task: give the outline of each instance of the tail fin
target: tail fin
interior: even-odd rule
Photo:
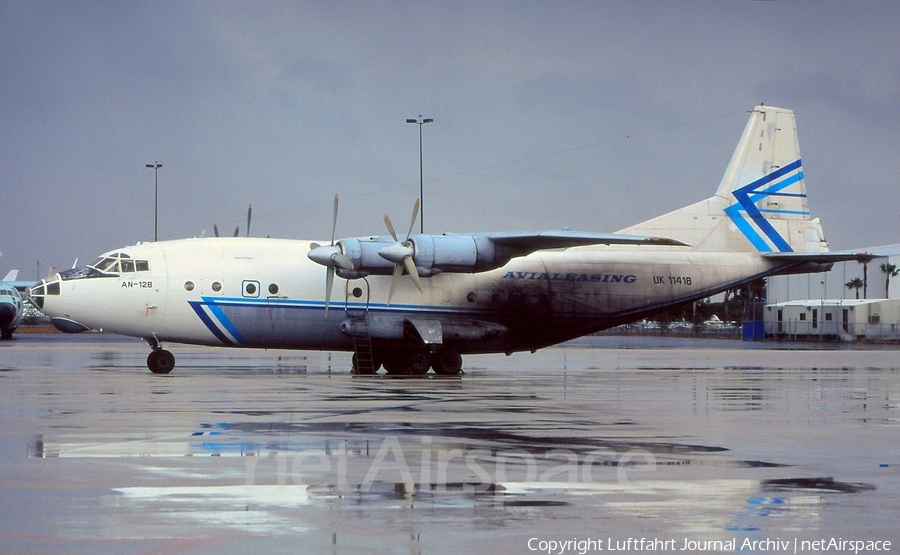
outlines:
[[[790,110],[761,105],[753,109],[749,120],[715,195],[708,199],[624,229],[621,233],[669,237],[691,245],[700,250],[717,251],[780,252],[823,252],[828,250],[819,220],[810,218],[794,115]]]

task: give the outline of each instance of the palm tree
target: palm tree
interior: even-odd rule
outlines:
[[[863,266],[863,298],[867,300],[867,288],[868,284],[867,269],[867,265],[870,260],[868,257],[860,262]]]
[[[889,285],[891,277],[897,277],[900,273],[900,269],[898,269],[896,265],[895,265],[888,262],[880,264],[880,269],[886,274],[885,283],[885,298],[889,298]]]
[[[860,298],[859,289],[863,288],[864,284],[863,280],[857,277],[846,283],[845,286],[849,289],[855,289],[855,297],[857,300]]]

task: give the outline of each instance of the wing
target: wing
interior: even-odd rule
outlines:
[[[602,245],[648,245],[671,246],[688,246],[684,243],[668,238],[608,233],[575,232],[564,230],[556,230],[534,233],[529,232],[523,233],[488,233],[483,236],[495,244],[516,252],[513,256],[523,256],[539,250],[566,248],[581,246]]]
[[[502,267],[513,258],[524,256],[536,251],[595,245],[660,245],[685,246],[681,242],[664,238],[608,233],[576,232],[562,230],[554,231],[517,233],[443,234],[439,235],[411,234],[402,242],[394,236],[359,237],[342,239],[330,246],[312,245],[308,257],[316,263],[332,268],[343,278],[354,279],[370,275],[401,275],[404,270],[425,277],[444,272],[457,273],[478,273]]]

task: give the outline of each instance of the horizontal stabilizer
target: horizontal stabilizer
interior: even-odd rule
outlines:
[[[900,243],[873,247],[869,247],[858,249],[853,249],[856,251],[862,251],[875,257],[884,257],[900,255]]]
[[[783,264],[776,274],[815,273],[829,271],[835,262],[854,261],[865,264],[875,258],[887,256],[900,253],[900,244],[862,249],[831,252],[795,252],[765,253],[761,255],[765,258]]]
[[[768,259],[782,261],[804,263],[804,262],[825,264],[846,261],[866,262],[875,258],[900,255],[900,244],[840,251],[802,253],[798,252],[764,253],[763,256]]]
[[[786,252],[788,253],[765,253],[761,255],[766,259],[784,262],[795,262],[799,264],[805,263],[824,264],[832,264],[837,262],[852,261],[867,262],[877,256],[870,253],[844,251],[841,252],[801,253]]]

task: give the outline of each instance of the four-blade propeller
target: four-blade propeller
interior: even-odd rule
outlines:
[[[400,241],[387,214],[384,214],[384,221],[389,233],[396,243],[380,249],[378,253],[381,257],[395,264],[392,281],[387,301],[389,306],[405,267],[419,291],[424,292],[414,259],[415,252],[414,245],[410,238],[414,226],[418,216],[420,200],[416,199],[413,206],[412,214],[409,228],[403,242]]]
[[[326,293],[325,314],[327,314],[330,303],[335,275],[338,269],[353,270],[354,266],[351,260],[343,254],[340,246],[335,244],[335,236],[338,212],[339,197],[336,193],[334,200],[332,233],[331,236],[331,242],[329,246],[323,246],[316,243],[310,243],[310,250],[307,255],[310,259],[328,268],[326,276]]]
[[[377,252],[380,257],[394,264],[393,275],[387,302],[389,306],[398,284],[405,270],[411,277],[419,291],[423,293],[423,286],[415,262],[415,245],[411,238],[412,231],[418,216],[420,202],[417,198],[413,206],[409,229],[401,242],[387,214],[383,216],[385,225],[391,237],[395,242],[386,245]],[[342,270],[350,272],[357,269],[351,259],[344,254],[341,242],[335,243],[335,236],[337,221],[339,197],[335,194],[332,231],[330,245],[321,245],[317,243],[311,243],[307,256],[313,261],[327,268],[326,281],[326,316],[329,307],[335,275]]]

